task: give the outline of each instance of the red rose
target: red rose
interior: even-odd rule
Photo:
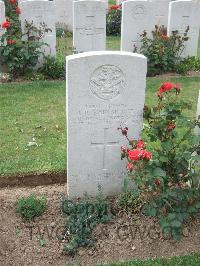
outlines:
[[[142,150],[142,159],[144,159],[151,160],[152,158],[152,153],[145,150]]]
[[[18,6],[15,11],[16,11],[16,14],[21,14],[21,10]]]
[[[170,131],[176,128],[176,125],[173,123],[169,123],[167,127],[167,130]]]
[[[132,163],[128,163],[127,168],[129,171],[132,171],[134,166],[133,165]]]
[[[166,35],[162,35],[161,38],[163,41],[168,41],[169,37]]]
[[[11,23],[7,20],[2,24],[2,28],[6,28],[5,29],[9,27],[10,27]]]
[[[162,86],[163,92],[169,91],[174,88],[175,85],[173,83],[163,82]]]
[[[10,0],[11,4],[14,4],[12,5],[16,4],[16,0]]]
[[[9,45],[10,44],[16,44],[16,41],[14,40],[7,40],[7,44]]]
[[[121,8],[120,5],[112,5],[110,8],[110,10],[117,10]]]
[[[162,93],[165,92],[171,91],[172,89],[176,89],[177,92],[179,92],[181,88],[180,84],[176,84],[167,82],[163,82],[163,83],[160,88],[159,88],[157,92],[157,96],[160,98],[162,98]]]
[[[137,148],[140,149],[142,149],[144,147],[144,143],[141,139],[139,140],[138,140],[137,144]]]
[[[158,179],[157,178],[154,182],[156,186],[160,186],[161,185],[161,181]]]
[[[142,150],[132,149],[134,150],[130,150],[128,153],[128,157],[131,158],[129,159],[133,161],[138,160],[140,159],[142,154],[141,151]]]

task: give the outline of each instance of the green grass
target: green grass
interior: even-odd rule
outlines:
[[[102,265],[113,266],[190,266],[196,266],[200,265],[200,254],[190,254],[192,255],[180,256],[169,258],[160,258],[144,260],[133,260],[128,262],[114,263],[108,264],[104,264]]]
[[[65,97],[64,82],[48,82],[44,81],[42,82],[22,83],[0,84],[0,115],[1,119],[0,138],[0,175],[6,175],[35,172],[39,173],[59,171],[63,171],[66,167],[65,127]],[[34,137],[38,146],[31,146],[31,142],[33,142]]]
[[[1,119],[0,136],[0,176],[14,175],[31,173],[58,172],[66,170],[66,151],[65,94],[65,81],[59,81],[54,82],[50,81],[37,81],[28,83],[20,83],[0,84],[0,115]],[[183,97],[190,99],[193,103],[193,107],[188,113],[189,117],[194,117],[196,112],[196,107],[200,81],[200,77],[185,78],[179,78],[167,79],[183,84]],[[160,84],[163,80],[160,78],[148,78],[147,83],[146,103],[151,104],[156,101],[155,93]],[[32,146],[34,137],[37,144]]]
[[[67,37],[63,38],[57,38],[57,53],[58,57],[64,60],[65,56],[70,55],[74,52],[72,52],[73,48],[73,44],[72,37]],[[106,42],[107,50],[120,50],[120,37],[118,36],[107,36]]]

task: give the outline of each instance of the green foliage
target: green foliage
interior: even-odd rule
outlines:
[[[64,79],[65,75],[65,66],[64,61],[55,57],[47,56],[45,58],[44,56],[44,61],[42,66],[38,71],[43,74],[46,79],[60,79],[60,78]]]
[[[182,224],[191,217],[198,213],[200,209],[200,204],[199,191],[195,188],[190,188],[173,188],[164,190],[158,197],[146,204],[145,209],[146,214],[153,216],[158,216],[160,225],[164,233],[171,234],[175,240],[179,240],[182,232]]]
[[[69,29],[61,27],[57,27],[56,30],[56,36],[57,38],[66,37],[72,37],[72,33],[67,30]]]
[[[32,220],[34,217],[42,215],[46,208],[46,206],[47,200],[45,196],[37,196],[33,194],[30,195],[30,196],[23,198],[17,200],[16,205],[16,211],[21,214],[22,217],[27,220]]]
[[[181,55],[185,47],[185,43],[188,39],[187,34],[190,28],[187,28],[185,32],[183,37],[179,35],[177,31],[173,32],[173,33],[169,38],[167,35],[167,29],[163,26],[159,27],[155,25],[155,29],[152,33],[152,37],[147,36],[146,30],[141,35],[141,42],[142,44],[140,49],[140,53],[144,54],[148,59],[148,76],[153,76],[164,73],[169,72],[176,72],[176,66],[181,60]],[[137,51],[136,47],[132,51]]]
[[[183,222],[196,214],[200,208],[200,193],[198,184],[199,180],[200,143],[200,137],[193,134],[193,131],[196,126],[200,127],[200,120],[190,120],[184,113],[186,109],[191,109],[191,103],[180,98],[180,94],[181,90],[180,85],[164,82],[157,92],[158,100],[157,104],[151,108],[146,106],[144,110],[144,116],[148,124],[144,130],[143,134],[147,136],[147,139],[152,145],[145,144],[151,151],[153,156],[151,160],[141,159],[145,151],[141,148],[135,151],[131,140],[129,143],[133,146],[128,151],[123,147],[122,157],[128,160],[129,175],[133,178],[139,189],[141,194],[148,194],[148,203],[145,207],[146,214],[159,217],[161,226],[164,231],[170,233],[175,239],[179,239]],[[140,140],[140,145],[145,146],[144,142]],[[136,152],[139,152],[137,157],[135,156]]]
[[[73,256],[77,251],[79,247],[90,246],[94,244],[95,239],[91,238],[92,231],[96,226],[98,224],[107,222],[111,220],[111,216],[109,204],[103,197],[102,193],[100,191],[96,199],[91,198],[85,194],[85,197],[79,201],[73,201],[66,198],[62,197],[61,202],[61,208],[62,212],[66,217],[66,232],[69,236],[69,244],[65,245],[64,251],[69,255]]]
[[[121,20],[122,12],[120,7],[116,8],[118,9],[110,9],[107,15],[106,24],[106,30],[108,37],[109,35],[116,36],[120,36],[121,32]]]
[[[183,59],[176,67],[176,71],[177,73],[185,75],[186,74],[190,71],[200,71],[200,58],[190,57]]]

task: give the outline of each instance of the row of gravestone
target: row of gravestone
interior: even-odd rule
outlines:
[[[140,35],[145,29],[149,37],[155,25],[166,25],[168,20],[168,36],[173,30],[177,30],[183,35],[185,30],[189,25],[190,29],[188,34],[189,40],[186,44],[186,48],[184,52],[184,56],[196,56],[197,52],[200,21],[200,3],[192,0],[182,0],[171,2],[166,2],[162,1],[164,5],[158,5],[157,1],[135,0],[124,1],[122,5],[122,22],[121,45],[121,50],[133,52],[134,46],[139,47],[140,43]],[[73,7],[74,18],[73,31],[73,45],[76,52],[77,53],[89,51],[101,51],[106,50],[106,2],[102,0],[75,0]],[[55,55],[56,52],[55,5],[54,1],[42,0],[20,0],[19,5],[21,9],[21,13],[20,18],[22,26],[22,30],[24,31],[25,20],[29,21],[33,21],[36,26],[39,26],[41,22],[44,22],[52,31],[45,34],[43,41],[50,45],[45,47],[45,54]],[[4,4],[0,1],[0,13],[1,11],[0,25],[5,18],[4,13]],[[169,3],[169,17],[166,16],[168,8]]]
[[[73,29],[73,11],[72,13],[73,7],[73,2],[77,0],[47,0],[50,1],[54,1],[55,5],[55,21],[58,26],[65,27],[67,26],[67,29],[70,31],[74,30]],[[108,0],[100,0],[106,2],[106,6],[108,10]],[[19,3],[23,1],[24,0],[18,0]],[[46,0],[42,0],[44,1]]]

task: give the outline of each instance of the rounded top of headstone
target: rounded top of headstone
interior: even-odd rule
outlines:
[[[111,56],[113,55],[124,56],[122,57],[126,56],[130,57],[139,58],[144,60],[148,60],[147,59],[144,55],[137,53],[128,52],[124,51],[90,51],[92,52],[88,52],[80,53],[72,55],[66,56],[66,60],[68,61],[74,59],[85,58],[95,56],[100,56],[104,55]]]

